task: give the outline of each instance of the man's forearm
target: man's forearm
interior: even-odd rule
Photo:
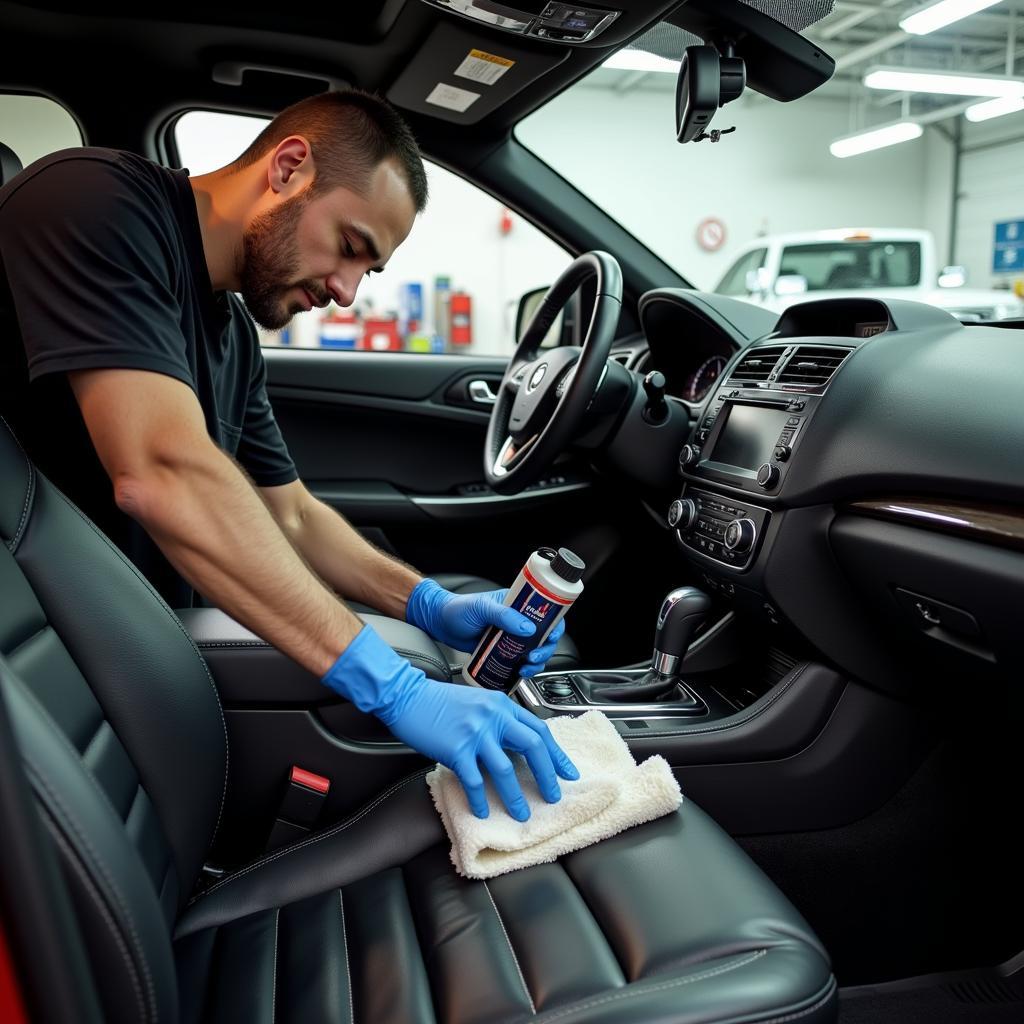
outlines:
[[[339,514],[322,502],[311,497],[304,504],[302,514],[291,524],[284,528],[288,537],[316,573],[345,598],[366,604],[391,617],[404,619],[409,594],[422,578],[415,570],[381,551],[368,542]]]
[[[140,522],[187,581],[221,609],[318,676],[323,676],[363,625],[304,564],[263,502],[236,465],[212,444],[206,449],[170,466],[162,466],[118,495],[121,508]]]

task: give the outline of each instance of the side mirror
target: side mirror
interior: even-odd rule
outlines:
[[[514,341],[517,345],[525,328],[529,323],[544,297],[548,293],[549,287],[541,287],[522,294],[519,300],[515,320]],[[542,343],[542,347],[552,347],[562,343],[565,329],[565,310],[555,320],[549,330]]]
[[[778,276],[775,285],[775,293],[780,296],[802,294],[808,290],[808,282],[806,277],[802,275],[790,274]]]
[[[937,281],[939,288],[954,288],[964,286],[967,282],[967,274],[965,266],[945,266],[938,277]]]

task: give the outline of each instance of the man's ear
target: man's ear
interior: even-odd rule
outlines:
[[[290,198],[307,186],[312,180],[315,173],[315,168],[311,144],[304,136],[294,135],[281,141],[270,154],[267,169],[269,188],[283,198]]]

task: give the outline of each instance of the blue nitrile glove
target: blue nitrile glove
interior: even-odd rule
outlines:
[[[450,592],[431,579],[423,579],[413,590],[406,605],[406,621],[422,629],[435,639],[460,651],[473,652],[485,628],[494,625],[512,634],[525,637],[534,634],[537,627],[527,617],[503,604],[509,590],[501,589],[483,593],[460,595]],[[544,644],[531,651],[519,674],[527,678],[541,671],[555,650],[559,639],[564,632],[564,621],[559,621]]]
[[[556,774],[571,781],[579,778],[578,771],[553,738],[546,724],[499,692],[431,680],[390,648],[369,625],[363,628],[320,681],[349,699],[361,710],[375,714],[398,739],[454,771],[464,787],[471,810],[478,817],[487,817],[489,812],[480,766],[486,769],[509,813],[520,822],[529,818],[529,810],[506,750],[523,753],[536,779],[539,791],[549,803],[557,802],[561,795]]]

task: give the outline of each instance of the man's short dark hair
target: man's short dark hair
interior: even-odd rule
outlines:
[[[393,107],[382,98],[370,93],[354,89],[319,94],[297,102],[279,113],[233,164],[238,169],[254,164],[290,135],[302,135],[311,142],[316,169],[312,190],[319,194],[342,185],[360,193],[367,188],[372,174],[382,161],[394,158],[405,178],[417,213],[425,207],[428,193],[427,180],[419,148],[409,127]]]

